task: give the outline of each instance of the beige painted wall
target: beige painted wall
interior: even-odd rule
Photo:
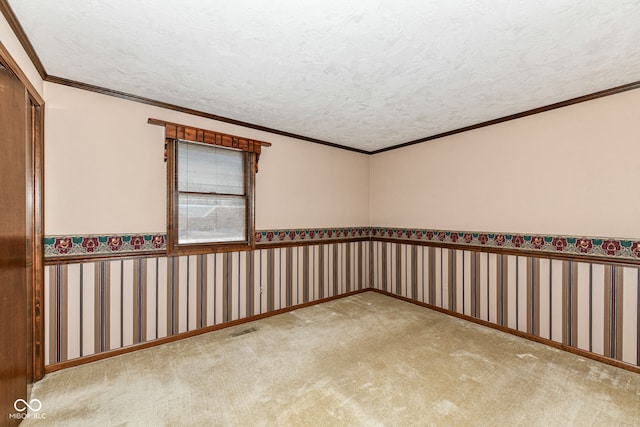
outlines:
[[[166,165],[163,160],[164,129],[146,123],[150,117],[272,142],[273,146],[263,150],[256,186],[256,229],[359,226],[368,225],[369,156],[245,128],[56,84],[44,82],[46,106],[45,145],[45,235],[156,232],[166,231]]]
[[[640,190],[637,182],[640,171],[640,90],[634,90],[488,127],[372,156],[371,160],[370,221],[372,225],[460,230],[586,235],[635,238],[640,237]]]
[[[5,47],[37,91],[41,96],[43,93],[43,82],[38,72],[26,53],[4,17],[4,15],[0,14],[0,41]]]

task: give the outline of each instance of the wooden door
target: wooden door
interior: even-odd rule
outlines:
[[[23,84],[9,71],[0,65],[0,426],[17,425],[20,420],[9,415],[15,413],[14,402],[18,399],[27,399],[27,385],[30,381],[28,365],[32,363],[31,357],[28,353],[30,329],[28,290],[32,285],[31,268],[29,264],[32,260],[30,244],[33,240],[31,222],[33,217],[31,193],[32,189],[32,151],[29,124],[30,111],[28,94]]]

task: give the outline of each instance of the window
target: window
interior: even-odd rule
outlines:
[[[167,173],[167,253],[172,254],[185,254],[245,250],[254,248],[254,183],[261,146],[271,144],[258,141],[149,119],[149,123],[165,126]]]
[[[248,204],[246,154],[240,151],[202,144],[178,140],[177,145],[177,171],[176,175],[178,200],[178,244],[233,242],[247,242],[247,213],[246,208]]]

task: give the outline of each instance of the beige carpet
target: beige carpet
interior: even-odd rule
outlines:
[[[640,425],[640,375],[625,371],[432,311],[373,292],[369,292],[177,342],[50,374],[34,386],[32,397],[40,399],[46,420],[25,420],[24,426],[66,425],[81,426],[149,425],[242,426],[304,425],[369,426],[449,425],[498,426],[530,425],[549,426],[609,426]]]

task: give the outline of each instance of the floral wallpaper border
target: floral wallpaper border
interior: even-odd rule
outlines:
[[[338,240],[356,238],[388,238],[406,241],[444,243],[463,246],[518,250],[551,254],[568,254],[579,256],[599,257],[605,260],[610,259],[640,261],[640,239],[634,240],[560,235],[556,236],[519,234],[396,228],[376,227],[347,227],[341,228],[289,229],[265,230],[256,231],[255,237],[256,243],[265,246],[293,242],[327,242]],[[130,254],[154,252],[160,253],[166,250],[166,234],[141,234],[115,235],[46,236],[44,240],[45,246],[45,258],[86,257],[120,254]]]
[[[300,241],[326,241],[355,238],[366,238],[370,237],[371,227],[350,227],[348,228],[290,229],[257,231],[255,234],[255,240],[257,244],[276,244]]]
[[[145,234],[117,235],[94,235],[72,236],[46,236],[44,239],[44,248],[45,258],[60,257],[94,256],[118,254],[131,254],[154,251],[161,252],[166,250],[166,234]]]
[[[565,235],[550,236],[544,235],[531,235],[512,233],[497,233],[414,229],[371,227],[371,237],[398,239],[422,242],[439,242],[464,246],[496,248],[503,249],[521,250],[529,252],[556,253],[570,254],[578,256],[601,257],[605,260],[610,258],[639,261],[640,257],[640,240],[632,240],[609,238],[571,236]]]
[[[44,240],[45,258],[57,258],[87,256],[87,257],[122,254],[131,254],[153,252],[162,252],[166,250],[166,234],[147,234],[117,235],[108,235],[58,236],[46,236]],[[256,243],[263,245],[292,242],[315,241],[328,241],[352,238],[369,238],[371,227],[351,227],[345,228],[289,229],[256,231],[255,236]]]

